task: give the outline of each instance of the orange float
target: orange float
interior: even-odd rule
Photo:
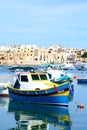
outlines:
[[[84,105],[82,104],[76,106],[79,107],[77,108],[84,109]]]
[[[78,77],[75,75],[72,77],[75,79]]]

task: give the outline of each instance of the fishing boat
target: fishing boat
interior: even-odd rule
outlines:
[[[48,69],[46,72],[48,75],[50,79],[50,81],[52,81],[54,83],[59,84],[63,83],[67,81],[70,83],[70,90],[69,97],[73,97],[74,91],[74,87],[73,80],[70,76],[69,77],[67,73],[66,75],[66,72],[62,70],[54,69],[50,68],[52,69]]]
[[[49,69],[45,72],[47,72],[51,81],[55,81],[59,83],[67,81],[71,82],[69,83],[73,82],[73,79],[69,76],[67,75],[65,71],[56,69]]]
[[[7,85],[9,92],[9,97],[15,100],[17,100],[31,103],[36,104],[50,105],[63,106],[68,106],[69,102],[69,92],[70,86],[69,82],[66,81],[66,82],[59,84],[57,82],[57,84],[50,81],[48,74],[39,72],[31,73],[33,72],[21,72],[17,74],[17,78],[15,83],[13,84],[9,84]]]
[[[0,82],[0,97],[8,97],[9,95],[7,85],[7,83]]]
[[[87,84],[87,76],[85,71],[80,71],[82,72],[78,74],[80,75],[77,76],[77,83],[80,84]]]

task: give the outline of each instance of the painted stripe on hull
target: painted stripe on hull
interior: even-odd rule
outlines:
[[[66,96],[64,95],[68,96],[69,94],[69,93],[68,89],[66,89],[60,92],[58,91],[54,91],[50,93],[42,94],[44,93],[39,94],[38,92],[38,94],[32,91],[30,92],[25,91],[15,90],[13,88],[13,91],[10,87],[9,89],[9,93],[13,93],[15,95],[20,96],[24,97],[22,96],[31,97],[39,97],[43,96],[41,97],[46,96],[55,96],[53,95],[58,96]]]
[[[9,85],[8,86],[9,91],[12,93],[17,94],[15,95],[25,96],[25,95],[29,97],[30,95],[30,97],[34,96],[32,97],[45,96],[52,95],[56,93],[59,93],[60,94],[66,91],[69,91],[69,84],[68,87],[66,83],[64,87],[64,84],[63,87],[65,88],[61,89],[62,87],[61,85],[59,90],[59,87],[56,87],[56,86],[50,89],[42,90],[39,91],[35,90],[26,90],[16,89]],[[66,88],[66,86],[67,86],[67,87]]]

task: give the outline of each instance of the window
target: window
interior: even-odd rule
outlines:
[[[21,75],[21,81],[24,82],[28,82],[28,78],[27,75]]]
[[[31,75],[32,79],[35,80],[39,80],[39,76],[37,75]]]
[[[36,61],[39,59],[35,58],[35,62]]]
[[[47,76],[45,74],[41,74],[40,77],[41,80],[47,80]]]

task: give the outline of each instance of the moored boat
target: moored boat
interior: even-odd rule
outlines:
[[[7,83],[1,83],[0,81],[0,97],[8,97],[9,95],[7,85]]]
[[[49,75],[50,80],[55,81],[59,83],[60,82],[61,83],[62,82],[69,81],[70,83],[74,81],[73,80],[70,76],[67,75],[65,71],[60,70],[56,69],[50,69],[45,72]]]
[[[87,85],[87,78],[77,78],[77,83],[85,84],[86,83]]]
[[[73,97],[74,91],[74,87],[73,80],[70,76],[69,77],[67,73],[66,75],[66,72],[62,70],[54,69],[50,68],[52,69],[49,69],[45,72],[49,75],[50,81],[52,81],[54,83],[59,84],[63,83],[67,81],[70,83],[70,90],[69,97]]]
[[[11,99],[27,102],[37,104],[49,105],[64,106],[68,106],[69,102],[69,89],[70,87],[69,82],[66,81],[66,82],[60,84],[51,82],[48,76],[49,75],[45,73],[35,72],[37,73],[25,72],[20,72],[22,73],[18,73],[16,82],[14,83],[16,84],[10,85],[12,84],[8,84],[9,95]]]

